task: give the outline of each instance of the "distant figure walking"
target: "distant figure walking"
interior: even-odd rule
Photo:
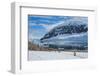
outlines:
[[[74,50],[74,56],[76,56],[76,52]]]

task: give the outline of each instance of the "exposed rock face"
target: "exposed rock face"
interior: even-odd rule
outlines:
[[[58,35],[67,34],[71,34],[75,33],[79,34],[77,33],[87,32],[88,30],[88,29],[85,24],[84,25],[72,26],[73,25],[67,26],[63,26],[57,27],[51,30],[51,31],[46,34],[45,35],[42,39],[41,37],[41,40],[47,39]]]

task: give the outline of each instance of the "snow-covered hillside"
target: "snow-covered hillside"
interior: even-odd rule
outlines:
[[[64,34],[70,34],[70,35],[74,33],[80,34],[79,33],[87,32],[88,30],[87,23],[80,20],[70,20],[72,21],[69,20],[57,26],[52,29],[46,34],[45,34],[43,38],[40,39],[42,40],[47,39],[52,37]]]

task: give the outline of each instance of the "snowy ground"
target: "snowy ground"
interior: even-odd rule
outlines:
[[[53,60],[58,59],[56,60],[61,59],[78,59],[87,58],[88,57],[88,53],[86,52],[76,52],[76,56],[74,56],[73,52],[67,52],[61,51],[63,52],[54,51],[48,52],[50,51],[29,51],[29,58],[27,58],[31,61],[32,60]]]

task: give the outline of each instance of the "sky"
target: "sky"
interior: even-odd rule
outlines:
[[[48,32],[53,28],[60,25],[61,24],[65,23],[65,22],[77,20],[87,23],[88,19],[87,21],[87,17],[72,16],[44,16],[40,15],[42,16],[38,15],[28,15],[28,30],[29,40],[36,39],[40,39]]]

